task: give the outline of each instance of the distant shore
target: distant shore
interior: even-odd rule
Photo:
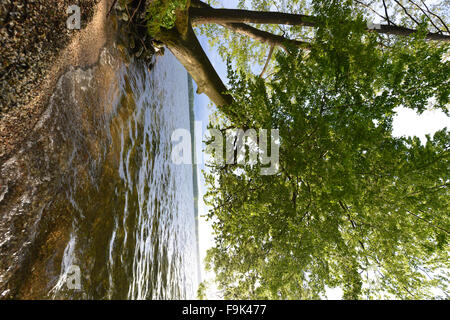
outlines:
[[[198,267],[197,271],[199,283],[201,282],[201,265],[199,247],[199,196],[198,183],[197,166],[196,161],[192,160],[193,174],[193,187],[194,207],[196,234],[197,259]],[[188,73],[189,106],[190,122],[191,141],[191,145],[192,159],[195,159],[196,152],[196,148],[195,123],[194,100],[194,90],[193,81],[192,77]]]

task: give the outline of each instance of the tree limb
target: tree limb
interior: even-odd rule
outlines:
[[[386,0],[383,0],[383,4],[386,17],[386,18],[388,25],[391,25],[391,22],[389,18],[387,7],[385,1]]]
[[[387,21],[388,25],[391,24],[395,25],[388,17],[386,11],[386,17],[380,14],[371,7],[370,6],[366,4],[361,1],[357,0],[355,0],[357,4],[359,4],[364,7],[368,9],[384,20]]]
[[[406,210],[407,213],[411,215],[420,220],[425,222],[431,226],[440,230],[448,234],[450,234],[450,232],[447,230],[437,225],[436,225],[429,221],[419,216],[408,210]]]
[[[266,31],[261,30],[251,26],[244,23],[220,23],[218,24],[235,32],[249,37],[262,43],[266,43],[272,46],[278,46],[282,47],[287,52],[286,44],[288,44],[297,47],[306,48],[310,48],[310,44],[307,42],[289,39],[282,36],[270,33]],[[191,0],[191,8],[195,8],[214,9],[207,4],[201,1],[197,0]],[[192,24],[195,25],[195,21],[191,20]]]
[[[274,48],[274,46],[271,46],[266,62],[259,76],[261,79],[264,74],[267,68],[273,54]]]
[[[423,0],[421,0],[422,3],[426,9],[428,13],[429,13],[437,18],[442,24],[448,33],[450,33],[450,30],[446,24],[440,16],[430,11],[428,7]]]
[[[410,2],[414,5],[429,19],[431,23],[435,28],[436,29],[437,29],[439,33],[442,33],[441,29],[437,26],[436,25],[431,18],[425,11],[425,10],[413,1],[411,0],[408,1]]]
[[[233,23],[275,24],[281,24],[299,26],[317,27],[318,25],[317,18],[313,16],[276,12],[253,11],[237,9],[223,9],[201,8],[190,8],[189,13],[192,24],[210,24],[214,23],[218,24]],[[398,26],[381,24],[378,29],[370,29],[381,34],[387,34],[403,36],[407,36],[417,32],[416,30]],[[450,41],[450,36],[437,33],[427,33],[426,38],[430,40]]]
[[[278,12],[255,11],[238,9],[225,9],[203,8],[190,8],[189,13],[192,24],[231,23],[243,23],[266,24],[274,24],[297,25],[313,27],[316,27],[316,18],[311,16],[293,14]]]
[[[394,0],[394,2],[398,4],[403,10],[408,17],[418,25],[420,25],[420,23],[415,19],[414,18],[407,10],[398,0]]]
[[[227,89],[218,75],[201,46],[192,28],[189,25],[186,34],[182,35],[174,28],[170,30],[165,30],[161,31],[161,35],[162,39],[169,49],[190,74],[197,84],[198,89],[198,93],[204,93],[219,107],[231,104],[233,100],[231,96],[226,93]]]

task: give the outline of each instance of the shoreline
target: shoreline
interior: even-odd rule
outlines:
[[[62,256],[70,227],[72,212],[65,207],[61,190],[65,178],[74,170],[80,175],[87,175],[83,165],[92,150],[94,153],[97,147],[96,141],[68,140],[64,137],[70,137],[79,130],[85,132],[95,132],[95,123],[90,119],[103,110],[96,110],[101,106],[93,104],[87,107],[83,105],[52,103],[53,98],[59,99],[57,91],[65,90],[62,86],[72,85],[69,74],[79,71],[80,77],[87,76],[91,69],[102,68],[101,56],[104,48],[110,47],[115,42],[117,27],[116,19],[105,17],[111,0],[102,0],[95,4],[91,20],[80,30],[74,30],[67,45],[62,49],[53,48],[54,51],[40,61],[50,67],[32,90],[35,94],[29,102],[9,108],[7,112],[1,114],[0,125],[0,299],[45,297],[47,282],[45,270]],[[72,93],[79,97],[83,88],[78,86]],[[75,151],[79,153],[78,157],[72,161],[70,155]],[[108,81],[105,77],[95,80],[101,84]],[[86,150],[72,144],[77,143],[86,146]]]
[[[32,38],[31,44],[35,50],[28,51],[24,59],[29,60],[29,69],[20,76],[16,84],[14,76],[20,71],[21,64],[7,65],[12,71],[5,73],[5,67],[1,68],[2,98],[15,100],[15,103],[6,104],[7,101],[0,101],[0,164],[4,163],[18,152],[25,142],[29,134],[41,117],[45,110],[58,79],[71,67],[80,67],[84,68],[94,65],[98,60],[101,48],[105,46],[111,29],[107,31],[106,14],[112,0],[84,0],[80,2],[81,12],[81,30],[68,30],[65,26],[67,17],[65,3],[56,5],[51,1],[41,1],[43,5],[42,10],[55,11],[55,18],[57,27],[55,32],[61,32],[61,36],[55,38],[38,36]],[[24,41],[25,33],[21,37],[17,37],[17,29],[11,34],[16,34],[11,41],[10,51]],[[32,20],[28,23],[37,24],[32,30],[40,33],[39,22]],[[16,55],[21,56],[26,48],[18,48]],[[9,48],[2,47],[2,57]],[[26,12],[29,8],[23,4],[22,10]],[[1,28],[3,38],[7,28]],[[42,53],[35,56],[35,51]],[[47,12],[39,12],[35,14],[44,14]],[[10,57],[11,62],[16,58]],[[21,26],[12,26],[16,29]],[[11,39],[1,41],[6,42]]]
[[[83,21],[81,30],[70,30],[65,42],[53,45],[47,42],[50,52],[36,61],[49,67],[37,76],[38,83],[31,87],[32,96],[21,96],[19,89],[16,94],[24,99],[0,112],[0,299],[53,299],[61,297],[83,298],[82,292],[66,295],[55,290],[64,271],[66,251],[72,238],[73,223],[82,212],[81,208],[92,198],[104,208],[110,208],[109,197],[101,198],[105,194],[111,194],[116,191],[108,188],[114,185],[118,153],[105,152],[106,141],[111,138],[109,128],[116,130],[117,126],[105,127],[110,115],[120,118],[125,116],[122,109],[116,116],[114,108],[104,109],[100,101],[106,101],[120,85],[109,86],[115,78],[117,68],[116,59],[128,63],[130,57],[135,57],[146,63],[149,71],[155,54],[163,54],[164,50],[148,36],[140,41],[147,50],[143,54],[139,47],[128,45],[134,43],[127,20],[115,14],[106,17],[114,0],[81,0],[92,5],[92,15],[89,21]],[[103,216],[93,209],[82,223],[83,227],[94,232],[99,228],[107,228],[111,226],[105,218],[108,210],[104,209]],[[194,202],[196,244],[198,252],[198,221],[196,168],[193,168]],[[94,241],[89,237],[78,237],[81,242],[98,241],[101,248],[108,247],[102,242],[104,233],[98,233]],[[102,190],[91,182],[97,177],[103,178]],[[65,24],[68,15],[62,10],[60,18]],[[120,145],[114,144],[113,150],[119,150]],[[88,266],[91,259],[84,262]],[[200,263],[197,273],[200,275]]]

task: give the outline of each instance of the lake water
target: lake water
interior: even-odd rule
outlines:
[[[103,51],[104,64],[115,65],[114,76],[105,99],[97,102],[103,105],[104,115],[97,115],[98,130],[106,130],[95,149],[100,154],[89,154],[86,161],[87,175],[67,174],[64,193],[74,213],[68,238],[63,252],[59,277],[48,293],[52,298],[165,299],[195,298],[198,283],[197,272],[198,268],[193,189],[193,171],[191,165],[176,165],[171,162],[171,134],[177,128],[190,129],[188,80],[187,73],[170,52],[158,58],[152,70],[137,62],[110,62],[115,58]],[[66,75],[68,83],[83,89],[74,100],[78,103],[84,103],[83,92],[86,96],[98,89],[92,83],[93,72],[98,77],[101,70],[91,71],[75,70]],[[80,269],[81,277],[80,290],[67,288],[67,278],[72,275],[73,265]],[[74,156],[78,156],[83,145],[79,144],[73,151]]]

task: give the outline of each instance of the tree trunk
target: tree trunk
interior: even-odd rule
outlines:
[[[198,87],[198,93],[205,93],[218,108],[232,104],[233,98],[227,93],[227,89],[209,60],[202,48],[192,28],[191,24],[215,23],[220,24],[230,29],[253,38],[264,43],[285,48],[285,44],[290,43],[302,47],[308,47],[309,43],[288,39],[247,25],[244,23],[300,25],[312,27],[317,27],[316,18],[310,16],[273,12],[260,12],[244,10],[224,9],[214,9],[198,0],[191,0],[193,7],[188,8],[191,21],[187,27],[187,31],[180,32],[175,28],[161,32],[159,39],[164,42],[169,49],[186,69],[195,81]],[[389,25],[381,25],[381,29],[374,29],[380,33],[406,35],[416,32],[415,30]],[[427,39],[448,41],[450,37],[446,35],[429,33]],[[227,114],[231,118],[236,117],[232,110]]]
[[[219,107],[231,104],[233,100],[229,94],[226,94],[227,89],[218,75],[201,46],[191,26],[188,26],[187,32],[183,35],[174,29],[162,31],[159,39],[164,42],[169,49],[185,68],[196,82],[198,88],[197,93],[204,93]]]
[[[238,23],[269,24],[297,25],[304,26],[315,27],[317,23],[315,17],[305,15],[301,15],[277,12],[272,12],[256,11],[236,9],[225,9],[203,8],[195,8],[191,7],[189,10],[189,15],[193,24],[207,24]]]
[[[264,31],[243,23],[219,23],[220,25],[233,31],[251,38],[260,42],[268,44],[272,46],[277,46],[281,47],[287,52],[286,45],[287,44],[298,47],[305,48],[310,48],[310,43],[296,40],[292,40],[279,35],[276,35],[269,32]],[[197,0],[191,0],[191,7],[198,8],[206,8],[213,9],[212,7],[205,3],[201,1]],[[195,21],[191,21],[192,24],[195,25]]]
[[[279,24],[300,26],[317,27],[317,21],[316,17],[304,15],[275,12],[265,12],[245,10],[235,9],[224,9],[202,8],[196,8],[194,7],[189,9],[189,14],[193,24],[221,24],[242,23],[265,24]],[[403,27],[390,25],[380,25],[380,28],[370,30],[383,34],[407,36],[418,31],[416,30]],[[430,40],[446,41],[450,41],[450,36],[438,33],[428,33],[426,38]]]

